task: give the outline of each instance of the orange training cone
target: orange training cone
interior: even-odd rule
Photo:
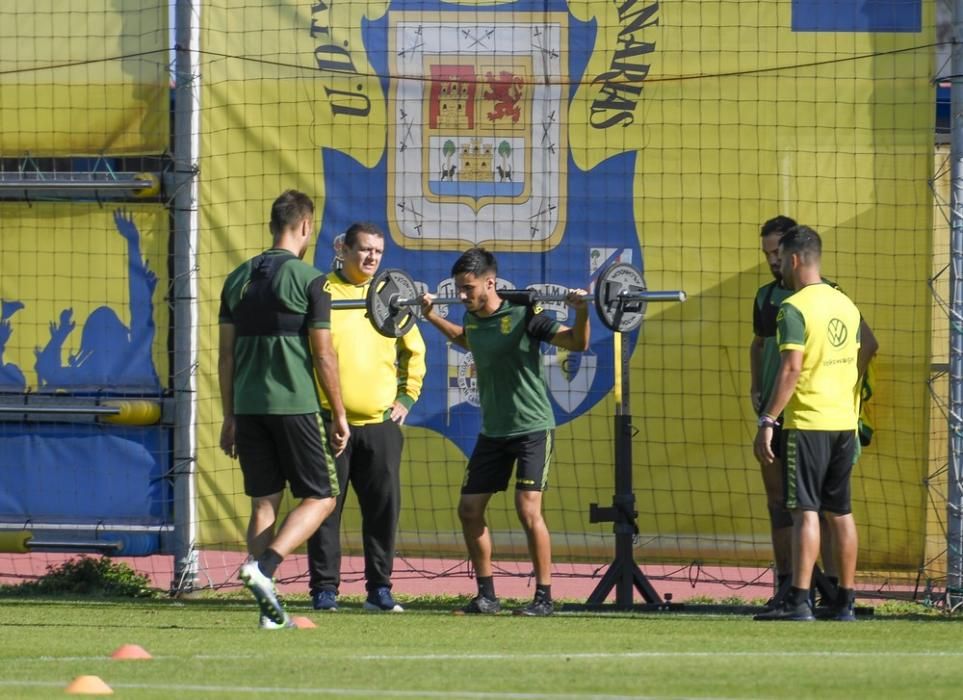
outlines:
[[[114,692],[110,686],[97,676],[91,675],[83,675],[76,678],[65,688],[64,692],[68,694],[93,695],[112,695]]]
[[[152,655],[146,651],[143,647],[135,644],[124,644],[114,651],[110,658],[117,660],[153,659]]]
[[[317,626],[310,618],[303,616],[295,616],[290,618],[297,628],[301,629],[305,629],[316,628]]]

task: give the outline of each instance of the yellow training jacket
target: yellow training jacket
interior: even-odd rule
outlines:
[[[401,338],[387,338],[377,333],[365,316],[365,309],[339,309],[331,313],[331,334],[338,359],[341,390],[349,424],[360,425],[383,422],[388,416],[391,406],[396,400],[410,409],[420,395],[426,370],[425,356],[426,347],[417,325]],[[365,299],[370,284],[355,285],[347,281],[337,272],[330,272],[327,277],[326,289],[330,292],[332,301]],[[330,404],[320,391],[324,410],[330,410]]]

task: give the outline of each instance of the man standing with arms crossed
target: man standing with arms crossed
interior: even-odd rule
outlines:
[[[309,537],[333,510],[339,491],[333,456],[342,453],[350,435],[339,386],[337,360],[330,339],[331,296],[325,289],[325,275],[303,260],[313,235],[313,203],[307,195],[289,189],[272,204],[270,227],[274,246],[233,270],[223,285],[219,318],[219,352],[218,375],[224,416],[219,444],[226,455],[240,460],[246,494],[253,500],[247,535],[249,558],[240,568],[239,577],[259,602],[262,628],[275,629],[293,626],[276,593],[273,577],[282,560]],[[316,376],[333,411],[330,447],[322,429]],[[286,481],[300,503],[292,509],[275,535],[275,527]]]
[[[772,394],[759,419],[754,451],[761,464],[772,465],[777,458],[771,444],[778,415],[785,415],[781,443],[783,487],[786,507],[793,514],[793,581],[788,593],[776,608],[756,616],[757,620],[811,621],[814,617],[809,597],[813,569],[820,550],[819,510],[824,512],[831,531],[840,585],[832,609],[833,620],[854,621],[855,579],[858,538],[851,507],[850,479],[856,452],[861,314],[846,296],[821,279],[821,239],[813,229],[797,225],[782,237],[779,248],[782,276],[796,292],[781,305],[777,320],[777,338],[782,358]]]
[[[315,610],[336,610],[341,565],[340,522],[349,482],[357,495],[361,513],[367,599],[363,608],[370,611],[403,612],[391,594],[396,533],[400,510],[400,468],[403,440],[401,425],[420,394],[425,374],[425,344],[417,326],[398,339],[378,335],[366,317],[364,309],[339,311],[332,324],[332,335],[351,435],[345,450],[335,461],[341,491],[335,511],[308,540],[310,589]],[[346,232],[340,248],[340,268],[328,273],[326,286],[333,299],[364,299],[384,254],[384,234],[372,223],[354,223]],[[322,397],[322,414],[328,422],[331,404]]]
[[[590,333],[587,305],[582,290],[570,290],[566,302],[576,310],[573,327],[569,328],[543,315],[540,307],[513,303],[500,297],[496,289],[497,265],[494,255],[482,248],[471,248],[458,259],[452,269],[456,292],[465,305],[464,327],[454,324],[434,313],[431,294],[422,296],[422,314],[452,342],[471,351],[477,372],[477,381],[483,428],[468,463],[462,487],[458,511],[468,552],[477,576],[478,594],[461,612],[469,614],[495,614],[502,608],[493,588],[492,541],[485,518],[485,510],[493,494],[507,489],[516,460],[515,508],[525,532],[536,579],[534,601],[514,613],[531,616],[551,615],[554,609],[551,594],[551,540],[542,512],[542,494],[546,487],[553,444],[554,418],[543,374],[540,346],[541,341],[579,353],[588,349]]]

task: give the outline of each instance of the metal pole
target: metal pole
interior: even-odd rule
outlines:
[[[197,290],[195,253],[197,238],[197,186],[195,167],[199,136],[199,0],[177,0],[175,13],[176,33],[174,135],[174,200],[173,271],[172,292],[174,321],[173,356],[173,387],[175,399],[175,422],[173,442],[174,510],[174,532],[171,552],[174,558],[174,575],[171,585],[171,593],[193,590],[197,575],[195,492],[196,436]]]
[[[951,162],[950,263],[949,383],[950,407],[948,420],[949,448],[949,464],[947,506],[947,603],[951,608],[963,603],[963,389],[963,53],[960,42],[963,37],[963,0],[955,0],[953,7],[953,37],[951,68]]]
[[[12,179],[0,178],[0,192],[6,191],[25,192],[56,190],[84,191],[89,190],[118,190],[125,193],[149,188],[153,186],[154,182],[142,179],[118,180],[91,179],[86,181],[63,179],[40,180],[31,178],[14,180]]]
[[[623,515],[614,524],[616,551],[616,559],[623,562],[616,588],[616,606],[624,610],[632,607],[634,595],[634,569],[633,542],[635,531],[635,496],[633,491],[632,420],[630,405],[630,373],[631,343],[629,337],[620,334],[621,341],[617,361],[621,366],[621,384],[614,419],[615,443],[615,465],[613,506]]]
[[[47,415],[51,414],[58,415],[118,415],[121,409],[117,407],[97,406],[36,406],[32,407],[27,405],[17,406],[4,405],[0,407],[0,414],[6,414],[27,415],[34,414]]]

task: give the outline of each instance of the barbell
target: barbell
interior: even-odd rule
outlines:
[[[685,291],[650,291],[646,289],[641,271],[627,263],[615,263],[604,269],[597,279],[594,293],[581,295],[584,300],[593,301],[601,322],[608,328],[621,334],[639,328],[643,320],[647,302],[681,302],[686,300]],[[421,306],[421,296],[411,276],[399,269],[384,269],[372,279],[365,299],[350,300],[340,299],[331,302],[332,309],[365,309],[367,318],[378,333],[387,337],[400,337],[409,331],[416,321],[415,309]],[[545,294],[532,289],[498,289],[498,295],[514,303],[533,305],[545,302],[559,302],[567,300],[568,294]],[[433,305],[461,304],[462,300],[456,297],[437,297],[432,300]]]

